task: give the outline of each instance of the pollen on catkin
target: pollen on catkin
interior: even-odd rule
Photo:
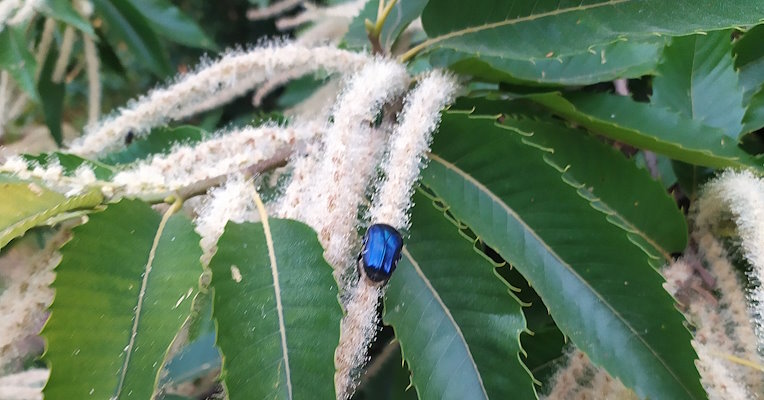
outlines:
[[[353,0],[324,7],[317,6],[307,2],[303,6],[304,10],[294,16],[282,17],[276,21],[276,27],[280,30],[284,30],[293,29],[309,22],[319,22],[328,19],[338,19],[351,20],[359,14],[368,0]]]
[[[43,400],[42,390],[48,380],[50,373],[49,369],[36,368],[0,377],[0,398],[10,400]]]
[[[216,251],[216,245],[219,238],[222,234],[228,221],[239,223],[247,221],[254,221],[258,219],[258,214],[251,200],[254,196],[255,190],[252,180],[245,179],[243,175],[237,173],[228,177],[227,181],[221,186],[211,190],[207,199],[198,210],[195,222],[197,232],[201,237],[200,243],[203,251],[202,260],[203,265],[207,265]]]
[[[574,349],[568,353],[566,362],[555,374],[551,381],[551,386],[545,396],[541,396],[541,400],[565,400],[592,399],[615,400],[638,400],[636,393],[624,386],[618,379],[611,376],[602,368],[592,364],[586,354],[578,349]]]
[[[246,51],[231,51],[214,62],[204,63],[197,71],[179,76],[175,82],[166,87],[156,89],[119,110],[115,115],[94,126],[88,127],[84,135],[72,144],[70,152],[80,155],[95,155],[114,149],[124,142],[125,135],[130,132],[140,137],[154,127],[220,106],[250,91],[258,85],[274,77],[295,69],[307,72],[322,69],[329,73],[344,73],[356,70],[369,61],[368,56],[328,46],[310,47],[289,42],[277,44],[272,43]]]
[[[688,250],[685,256],[664,268],[661,272],[666,279],[664,288],[680,302],[682,311],[694,327],[692,344],[698,356],[696,365],[701,376],[701,383],[711,400],[731,399],[744,399],[749,398],[746,379],[754,372],[746,367],[732,364],[720,357],[725,354],[743,356],[740,352],[741,338],[734,328],[730,329],[730,323],[734,323],[719,301],[708,291],[704,288],[704,281],[698,273],[698,268],[704,268],[691,250]],[[756,385],[755,381],[748,380],[748,384]]]
[[[377,311],[382,289],[376,286],[368,284],[365,280],[361,279],[355,286],[351,288],[345,308],[346,314],[342,321],[339,344],[335,352],[335,387],[337,398],[342,400],[350,398],[355,389],[363,367],[367,360],[367,353],[368,347],[377,333],[379,321]]]
[[[151,192],[170,192],[190,187],[201,182],[222,177],[257,165],[287,158],[295,143],[310,138],[316,131],[296,125],[284,127],[274,126],[251,127],[218,132],[210,139],[194,145],[179,146],[168,154],[157,155],[115,175],[112,182],[127,195]]]
[[[452,101],[458,87],[455,77],[441,71],[433,71],[424,75],[415,89],[407,96],[399,123],[393,133],[382,166],[384,177],[377,187],[369,217],[373,223],[386,223],[398,229],[407,229],[409,224],[408,212],[411,207],[411,197],[422,166],[424,157],[429,148],[432,135],[440,121],[440,111]]]
[[[338,283],[346,314],[341,324],[340,342],[335,353],[335,388],[339,398],[347,398],[352,394],[358,371],[365,361],[367,348],[376,334],[377,324],[376,306],[379,300],[379,290],[369,285],[352,285],[346,273],[352,270],[358,249],[357,227],[359,223],[358,213],[384,148],[386,127],[374,128],[374,121],[384,104],[401,95],[408,86],[409,78],[404,66],[388,60],[375,60],[348,79],[332,111],[333,121],[327,124],[319,156],[315,158],[309,155],[299,160],[290,182],[281,201],[281,215],[296,215],[319,233],[319,238],[325,250],[324,256],[334,268],[334,276]]]
[[[250,20],[261,20],[270,18],[281,14],[304,3],[307,0],[281,0],[273,3],[265,7],[248,9],[246,16]]]
[[[319,237],[325,248],[325,256],[335,269],[335,277],[340,278],[345,270],[350,267],[353,257],[351,249],[357,238],[356,230],[358,208],[364,199],[365,193],[375,169],[384,139],[378,130],[373,129],[374,118],[386,102],[403,93],[408,84],[408,76],[403,66],[392,61],[380,60],[371,63],[350,78],[339,98],[333,111],[334,121],[327,126],[323,144],[323,154],[311,179],[310,201],[303,201],[305,221],[319,232]]]
[[[0,295],[0,328],[0,370],[7,368],[9,364],[26,356],[30,349],[26,340],[37,335],[46,319],[46,311],[53,299],[54,291],[50,286],[54,278],[54,269],[61,257],[57,250],[69,237],[68,231],[61,231],[48,239],[44,249],[37,248],[37,244],[31,241],[12,247],[0,260],[0,265],[7,272],[10,268],[14,275],[5,277],[7,285]]]
[[[764,348],[764,181],[748,171],[739,172],[728,170],[705,185],[700,197],[693,208],[692,219],[695,226],[693,236],[701,238],[708,234],[713,235],[719,231],[722,221],[731,220],[735,224],[743,255],[752,267],[749,277],[755,286],[750,295],[760,353]],[[710,244],[710,240],[705,241]]]

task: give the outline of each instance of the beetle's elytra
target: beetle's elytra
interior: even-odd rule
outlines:
[[[401,256],[401,252],[403,244],[403,240],[400,234],[396,229],[389,225],[383,224],[373,224],[368,229],[364,236],[362,249],[359,255],[359,272],[373,282],[383,284],[387,282],[394,271]]]

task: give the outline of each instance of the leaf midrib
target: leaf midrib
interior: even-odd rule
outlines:
[[[581,11],[628,2],[633,0],[611,0],[606,2],[581,6],[558,9],[542,13],[536,14],[479,25],[466,28],[450,32],[446,34],[429,39],[412,48],[400,57],[404,61],[409,59],[421,51],[438,43],[448,39],[499,27],[513,25],[518,23],[531,21],[552,16],[560,15],[571,12]]]
[[[129,341],[125,351],[125,355],[116,391],[115,398],[119,398],[123,389],[135,342],[137,335],[138,327],[141,321],[141,315],[149,279],[158,246],[169,219],[180,206],[180,202],[175,202],[164,214],[159,224],[150,249],[148,259],[144,271],[138,297],[138,302],[135,309],[133,324],[131,329]]]
[[[278,319],[284,369],[285,374],[288,398],[293,399],[293,390],[292,386],[290,365],[287,346],[285,320],[281,292],[277,260],[267,212],[258,193],[255,191],[254,199],[261,221],[268,251],[273,282],[274,294]],[[278,367],[281,368],[282,362]]]
[[[692,392],[684,384],[660,355],[656,353],[653,349],[644,339],[621,315],[618,311],[613,308],[611,304],[604,299],[597,291],[566,262],[549,247],[547,243],[540,238],[535,231],[528,226],[525,221],[516,214],[508,205],[485,186],[470,175],[453,164],[432,153],[428,153],[430,160],[440,163],[446,168],[453,171],[475,186],[480,191],[486,195],[503,209],[510,215],[547,250],[549,254],[563,266],[577,279],[603,304],[616,316],[618,321],[630,331],[638,340],[661,364],[664,368],[685,391],[693,399]]]
[[[440,306],[452,325],[465,349],[471,363],[475,371],[482,392],[485,399],[489,398],[483,382],[481,374],[473,357],[472,353],[464,335],[449,309],[444,302],[423,272],[421,268],[412,255],[408,251],[404,246],[402,253],[411,263],[415,271]]]

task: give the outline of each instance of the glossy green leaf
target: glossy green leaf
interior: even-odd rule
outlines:
[[[43,0],[38,3],[36,7],[40,12],[48,17],[72,26],[93,37],[95,36],[93,28],[89,21],[80,15],[74,8],[72,3],[67,1],[53,0]]]
[[[527,399],[536,397],[531,375],[520,360],[520,334],[526,330],[526,324],[519,301],[511,294],[509,285],[499,277],[493,264],[475,250],[469,240],[461,235],[456,225],[450,221],[422,193],[414,196],[415,207],[412,211],[412,226],[398,267],[388,285],[385,297],[384,322],[392,326],[412,375],[411,379],[420,399],[499,399],[516,398]]]
[[[191,221],[179,213],[165,220],[148,205],[138,201],[124,200],[109,206],[105,212],[91,214],[89,222],[73,230],[73,239],[61,249],[62,260],[56,270],[56,279],[53,285],[56,292],[50,318],[42,332],[47,344],[44,357],[52,371],[44,392],[46,398],[63,399],[111,398],[116,399],[150,399],[158,379],[158,374],[168,348],[188,313],[193,293],[196,289],[201,271],[199,237],[194,231]]]
[[[593,206],[606,214],[608,220],[627,231],[629,238],[646,251],[660,265],[673,261],[671,254],[683,252],[687,244],[687,225],[683,215],[661,184],[653,180],[647,171],[639,168],[619,152],[598,140],[581,132],[554,123],[525,120],[506,119],[503,124],[531,135],[522,140],[550,150],[543,157],[563,172],[563,178],[576,188],[581,197],[590,200]]]
[[[138,9],[130,1],[93,0],[96,13],[109,25],[105,28],[106,38],[114,48],[119,48],[119,43],[124,43],[138,62],[146,67],[155,75],[160,78],[167,76],[172,72],[167,55],[157,37],[151,29],[148,22]]]
[[[665,39],[657,37],[638,41],[620,41],[610,44],[595,46],[579,53],[555,57],[534,59],[479,55],[473,53],[447,49],[439,49],[432,52],[430,62],[435,66],[448,67],[457,72],[491,81],[563,85],[584,85],[621,78],[634,78],[653,73],[665,44]]]
[[[0,198],[4,199],[0,204],[0,249],[13,239],[24,234],[28,230],[43,223],[50,218],[65,212],[76,209],[93,207],[101,203],[103,198],[99,190],[89,191],[83,194],[68,197],[43,187],[36,183],[28,182],[11,182],[2,181],[0,185]]]
[[[27,47],[27,43],[24,32],[24,27],[16,27],[6,26],[0,33],[0,70],[4,70],[8,72],[21,89],[25,91],[30,98],[37,100],[39,99],[36,88],[34,75],[35,77],[36,62],[33,56]]]
[[[53,82],[52,77],[53,71],[59,54],[57,49],[54,48],[49,51],[42,68],[37,85],[39,92],[44,94],[41,99],[43,112],[46,124],[52,137],[58,146],[61,147],[63,143],[62,122],[64,99],[66,92],[66,84],[63,82]]]
[[[717,168],[734,167],[741,168],[752,167],[762,170],[762,161],[755,159],[739,148],[734,140],[726,137],[720,129],[707,126],[665,109],[634,101],[626,97],[605,94],[577,93],[564,96],[553,93],[529,96],[535,101],[549,108],[559,115],[575,122],[598,134],[644,149],[667,155],[672,158],[698,165]]]
[[[647,255],[627,238],[626,231],[608,221],[589,199],[583,198],[544,157],[546,151],[524,142],[524,134],[496,124],[492,117],[479,117],[446,113],[433,144],[429,167],[422,173],[424,183],[442,199],[450,211],[522,274],[541,297],[561,331],[596,363],[636,391],[641,398],[701,399],[706,398],[693,362],[696,358],[682,315],[676,310],[673,299],[662,287],[663,279],[648,263]]]
[[[430,0],[422,15],[422,23],[430,39],[416,50],[446,48],[473,54],[479,57],[500,57],[523,60],[535,60],[581,53],[594,46],[601,46],[621,40],[643,39],[658,35],[679,36],[701,31],[724,29],[739,26],[750,26],[759,23],[764,13],[764,3],[758,0],[744,0],[726,4],[711,0],[679,0],[668,2],[661,0],[595,0],[584,3],[577,1],[540,0],[531,2],[519,0],[485,0],[466,3],[461,0]]]
[[[305,225],[295,221],[270,218],[269,226],[261,223],[228,224],[217,245],[218,249],[210,264],[213,276],[211,285],[214,289],[213,314],[217,329],[217,343],[223,355],[223,382],[231,399],[334,399],[334,352],[339,340],[339,325],[342,313],[337,297],[338,291],[331,268],[323,258],[323,250],[314,231]],[[269,255],[269,245],[273,245],[273,253]]]
[[[718,31],[705,34],[674,38],[664,52],[657,76],[653,80],[653,94],[650,101],[652,105],[677,112],[684,117],[694,119],[708,126],[722,129],[725,135],[737,140],[742,130],[742,121],[745,111],[743,104],[743,95],[733,63],[731,39],[729,31]]]
[[[216,49],[216,45],[205,33],[197,23],[168,0],[128,0],[138,12],[140,12],[154,31],[168,39],[178,43],[193,47],[213,50]]]
[[[408,25],[420,16],[428,0],[398,0],[393,7],[384,24],[380,37],[380,44],[385,51],[389,51],[399,36]],[[353,20],[344,39],[348,47],[352,49],[370,48],[370,43],[365,26],[365,20],[376,21],[377,17],[379,1],[375,0],[368,0],[359,14]]]
[[[181,126],[177,127],[161,127],[153,129],[148,135],[135,139],[124,149],[108,154],[100,159],[99,161],[109,165],[119,165],[128,164],[137,161],[146,159],[154,155],[168,153],[175,145],[194,143],[201,141],[205,133],[202,129],[194,126]]]

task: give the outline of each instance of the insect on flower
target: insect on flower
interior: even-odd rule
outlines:
[[[363,275],[376,284],[385,284],[389,279],[394,271],[401,256],[401,252],[403,244],[403,240],[400,234],[396,229],[389,225],[383,224],[373,224],[368,229],[363,239],[362,249],[358,258],[358,263],[359,273]]]

